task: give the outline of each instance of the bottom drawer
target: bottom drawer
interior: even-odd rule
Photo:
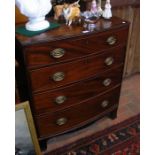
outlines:
[[[110,91],[105,94],[101,94],[87,101],[71,107],[67,109],[61,111],[53,112],[53,113],[38,117],[35,118],[36,123],[38,131],[39,137],[42,138],[43,138],[56,135],[70,130],[80,126],[84,125],[94,119],[98,116],[100,115],[104,115],[108,110],[114,106],[117,106],[119,98],[120,91],[120,87],[118,87]]]

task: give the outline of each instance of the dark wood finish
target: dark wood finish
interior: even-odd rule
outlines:
[[[30,37],[25,36],[18,34],[16,34],[17,39],[19,40],[22,46],[34,45],[35,44],[46,43],[52,41],[68,39],[71,39],[76,37],[78,40],[81,36],[85,36],[85,37],[90,35],[98,33],[99,35],[101,32],[108,31],[106,30],[110,31],[110,30],[122,28],[129,27],[129,22],[121,23],[125,21],[121,19],[116,17],[112,17],[111,20],[105,20],[101,19],[97,22],[95,30],[91,32],[85,33],[83,33],[84,28],[83,25],[73,26],[71,26],[69,27],[64,24],[63,24],[58,28],[51,30],[36,36]],[[17,25],[17,27],[19,26],[21,25]]]
[[[60,110],[79,103],[80,102],[84,100],[86,100],[110,89],[118,85],[120,85],[122,78],[122,69],[123,65],[121,65],[121,66],[105,72],[97,75],[96,77],[90,78],[78,83],[71,85],[70,85],[67,87],[59,88],[59,89],[46,92],[37,94],[36,94],[33,96],[34,106],[35,104],[34,108],[35,114],[41,114],[49,111],[53,112],[54,111]],[[61,104],[56,104],[55,99],[59,96],[65,96],[67,99]],[[106,86],[102,83],[107,79],[111,79],[111,82],[109,86]]]
[[[110,111],[109,116],[112,120],[113,119],[117,118],[117,111],[118,109],[117,108],[115,109],[111,112]]]
[[[16,50],[15,57],[17,63],[18,61],[18,64],[16,68],[15,67],[15,72],[16,86],[18,91],[20,102],[23,102],[29,100],[29,96],[28,85],[26,73],[25,68],[24,60],[21,50],[22,52],[22,46],[21,48],[20,43],[16,38],[15,45],[15,52]]]
[[[83,33],[84,28],[83,25],[75,25],[69,27],[63,24],[58,28],[54,29],[33,37],[27,37],[17,34],[16,37],[19,43],[18,45],[19,48],[17,56],[23,64],[23,71],[25,74],[26,79],[22,80],[28,85],[28,93],[37,131],[41,146],[46,149],[46,140],[54,136],[74,130],[94,121],[101,117],[108,116],[113,119],[117,116],[117,112],[120,90],[123,72],[128,32],[129,23],[116,17],[114,17],[109,20],[105,20],[101,19],[97,22],[96,27],[93,32]],[[63,56],[59,58],[54,58],[50,55],[51,51],[56,49],[59,48],[66,50]],[[61,76],[55,75],[61,72]]]
[[[127,40],[128,30],[129,29],[125,28],[119,31],[115,30],[109,31],[102,33],[91,35],[77,39],[70,39],[63,41],[58,41],[50,42],[45,44],[41,44],[27,47],[24,51],[28,67],[32,69],[35,68],[53,64],[67,61],[72,60],[83,57],[93,54],[97,53],[99,51],[105,51],[108,49],[114,47],[112,46],[117,46],[121,44],[126,44]],[[65,50],[65,54],[64,55],[62,58],[54,58],[49,54],[54,50],[58,48],[61,48]],[[109,45],[107,42],[108,37],[110,37],[111,36],[115,36],[117,39],[116,43],[113,45]]]
[[[39,141],[39,144],[42,151],[46,150],[47,148],[47,140],[46,139],[44,140]]]
[[[30,73],[31,82],[32,86],[32,91],[36,93],[37,92],[39,92],[51,89],[51,88],[55,88],[78,81],[85,79],[98,73],[111,68],[124,62],[124,57],[125,55],[124,48],[117,48],[114,50],[109,50],[108,52],[101,54],[93,56],[88,57],[83,59],[78,60],[73,62],[60,64],[54,66],[41,68],[41,69],[32,70]],[[64,79],[62,81],[58,81],[56,82],[50,77],[52,76],[58,72],[63,72],[65,75]],[[106,65],[105,60],[110,57],[112,57],[114,60],[113,64],[109,66]]]
[[[124,74],[124,78],[140,72],[140,0],[111,0],[112,10],[113,17],[114,16],[116,16],[121,18],[130,22],[130,27],[128,41],[128,45],[125,64]],[[92,0],[83,0],[87,3],[86,8],[86,9],[90,9]],[[101,6],[104,10],[105,0],[98,0],[101,5]]]
[[[65,110],[58,111],[54,113],[50,113],[50,114],[39,117],[36,118],[39,135],[39,137],[47,137],[57,134],[59,134],[65,131],[73,128],[78,125],[87,121],[95,116],[97,116],[104,113],[105,111],[111,107],[116,107],[118,103],[119,95],[120,91],[120,87],[117,88],[103,95],[98,95],[92,99],[69,108]],[[66,118],[67,120],[67,122],[63,125],[60,126],[56,124],[56,121],[60,118]],[[105,107],[103,108],[101,105],[101,103],[106,100],[110,103]]]

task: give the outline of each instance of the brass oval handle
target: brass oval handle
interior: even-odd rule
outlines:
[[[55,103],[59,105],[65,102],[67,98],[66,96],[58,96],[57,98],[56,96]]]
[[[107,43],[110,45],[114,45],[115,44],[117,40],[115,36],[111,36],[107,38]]]
[[[104,108],[108,106],[109,102],[108,100],[104,100],[101,104],[101,107]]]
[[[62,81],[65,77],[65,76],[64,72],[57,72],[53,74],[51,78],[55,81]]]
[[[66,124],[67,122],[67,118],[63,117],[61,118],[60,118],[56,120],[56,124],[60,126]]]
[[[111,80],[112,79],[108,78],[106,79],[101,83],[105,86],[109,86],[111,84]]]
[[[54,49],[54,50],[50,52],[50,56],[52,56],[54,58],[60,58],[64,56],[65,52],[65,50],[61,48],[56,48],[58,49]]]
[[[108,66],[112,65],[114,61],[114,58],[112,57],[107,57],[105,60],[105,64]]]

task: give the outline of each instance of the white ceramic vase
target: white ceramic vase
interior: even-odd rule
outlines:
[[[37,31],[45,29],[49,27],[50,25],[48,21],[46,20],[45,19],[45,15],[48,14],[52,7],[51,0],[16,0],[16,5],[19,9],[22,14],[28,17],[29,21],[27,22],[25,26],[27,30],[32,31]]]

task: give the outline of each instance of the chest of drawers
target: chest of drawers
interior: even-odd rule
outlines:
[[[122,77],[124,65],[128,34],[129,23],[114,16],[111,20],[106,20],[100,19],[96,25],[94,31],[83,33],[83,26],[73,26],[69,27],[62,25],[58,28],[33,37],[27,37],[17,34],[16,33],[16,38],[19,44],[18,45],[20,50],[17,51],[23,61],[27,80],[30,104],[40,144],[45,144],[45,141],[49,138],[76,129],[107,115],[112,118],[116,117],[117,113]]]

